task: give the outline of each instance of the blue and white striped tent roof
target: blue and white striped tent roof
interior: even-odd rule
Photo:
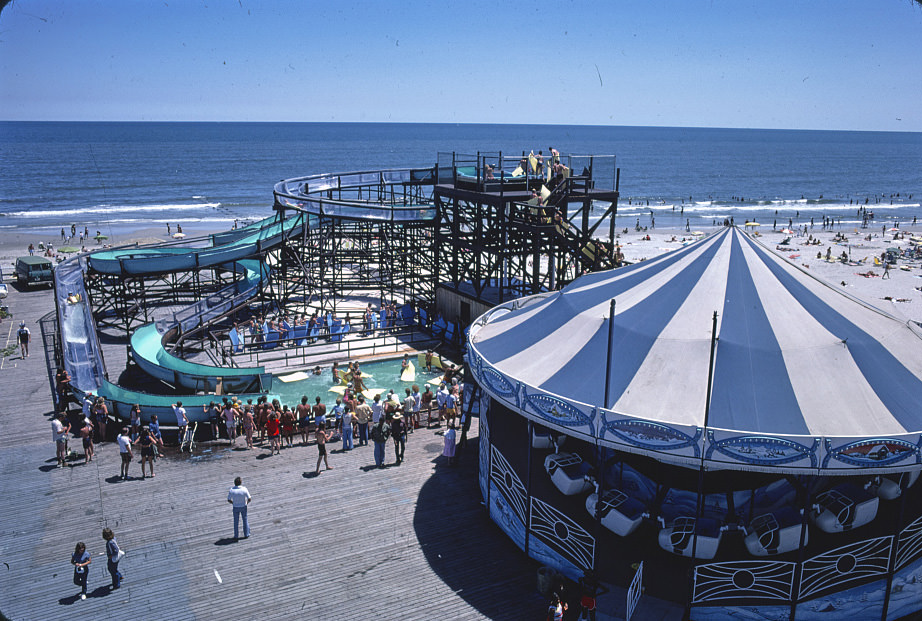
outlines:
[[[892,437],[922,431],[922,332],[918,325],[899,320],[814,277],[735,228],[728,228],[679,250],[625,268],[583,276],[560,291],[534,297],[489,312],[470,331],[471,358],[478,369],[488,369],[516,394],[543,394],[570,403],[606,408],[619,415],[676,426],[704,427],[714,311],[718,318],[712,389],[707,427],[778,436]],[[604,404],[606,357],[609,347],[609,311],[611,298],[616,299],[608,404]],[[605,422],[590,427],[597,435]]]

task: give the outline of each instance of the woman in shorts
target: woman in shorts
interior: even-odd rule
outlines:
[[[224,403],[224,407],[221,415],[224,420],[227,433],[232,445],[236,443],[236,421],[238,414],[232,403],[228,401]]]
[[[245,434],[247,449],[253,449],[253,434],[255,427],[255,422],[252,403],[248,403],[243,412],[243,429]]]
[[[149,464],[151,475],[149,476],[154,477],[154,460],[156,439],[151,433],[148,427],[144,425],[139,436],[132,444],[139,444],[141,448],[141,457],[142,479],[146,478],[145,464]]]
[[[84,425],[80,430],[80,434],[84,451],[85,459],[85,464],[89,463],[93,458],[95,454],[93,440],[93,427],[92,423],[85,419]]]

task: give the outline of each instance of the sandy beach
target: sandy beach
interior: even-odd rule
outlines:
[[[81,244],[79,238],[62,240],[60,233],[52,234],[45,230],[14,229],[0,232],[0,266],[3,270],[4,282],[10,282],[17,257],[28,255],[29,244],[35,245],[35,254],[44,254],[39,249],[41,245],[47,247],[49,243],[56,249],[68,246],[79,249],[85,247],[87,252],[91,252],[109,247],[121,246],[133,244],[143,245],[153,243],[180,242],[168,235],[165,228],[148,227],[131,230],[105,232],[107,238],[98,242],[92,238]],[[182,231],[186,236],[183,241],[205,236],[223,230],[205,225],[197,226],[184,226]],[[72,256],[72,253],[56,253],[55,262],[60,257]],[[91,235],[96,233],[91,229]]]
[[[922,226],[903,228],[896,240],[890,231],[884,237],[879,229],[847,229],[843,227],[827,230],[817,227],[807,231],[807,236],[772,231],[770,227],[764,226],[758,229],[759,240],[767,247],[813,275],[850,294],[902,319],[922,322],[922,260],[901,260],[889,270],[889,277],[885,278],[883,265],[874,265],[874,257],[878,257],[888,248],[912,249],[909,237],[922,235]],[[626,261],[636,262],[678,249],[698,238],[682,230],[653,229],[639,232],[632,230],[617,237]],[[0,233],[0,260],[5,282],[11,281],[16,257],[26,255],[28,245],[51,242],[56,247],[70,245],[79,247],[79,243],[61,242],[60,235],[51,240],[46,232],[19,230]],[[101,243],[84,244],[89,252],[110,246],[164,242],[179,242],[167,235],[165,229],[151,227],[128,232],[116,233]],[[188,241],[217,231],[204,225],[200,227],[183,227]],[[849,265],[838,260],[826,261],[827,251],[836,259],[844,252],[855,262],[864,261],[859,265]],[[835,236],[842,233],[848,241],[836,241]],[[707,234],[714,232],[715,228],[706,228],[699,231]],[[811,236],[820,243],[806,244]],[[787,245],[780,245],[787,238],[791,238]]]
[[[889,270],[889,276],[884,278],[884,265],[875,265],[873,260],[888,248],[910,249],[910,236],[922,236],[922,227],[907,227],[900,232],[905,239],[894,240],[892,232],[882,237],[880,229],[847,229],[843,227],[824,231],[820,226],[808,231],[806,237],[773,231],[771,227],[761,226],[758,231],[761,243],[799,267],[843,291],[902,319],[922,322],[922,260],[901,260]],[[618,239],[626,260],[636,262],[678,249],[697,238],[683,231],[654,229],[646,231],[623,234]],[[837,261],[826,261],[827,250],[835,260],[844,252],[854,261],[865,261],[857,266]],[[844,234],[848,241],[840,242],[833,240],[838,233]],[[806,245],[810,236],[819,240],[819,244]],[[779,245],[787,238],[791,239],[786,246]],[[701,229],[708,234],[716,229]]]

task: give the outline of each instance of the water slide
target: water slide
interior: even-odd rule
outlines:
[[[221,386],[221,392],[232,393],[259,391],[270,384],[271,377],[265,373],[262,366],[247,368],[219,367],[187,361],[168,352],[165,348],[165,342],[191,329],[223,316],[258,293],[261,283],[269,277],[269,268],[259,261],[250,259],[220,266],[231,271],[243,271],[244,276],[220,291],[201,300],[166,319],[139,327],[131,336],[130,343],[133,359],[148,374],[171,384],[188,388],[195,391],[214,392]]]
[[[101,273],[124,275],[159,274],[202,267],[213,267],[240,273],[241,277],[224,289],[176,313],[172,317],[140,327],[131,336],[131,347],[135,360],[144,371],[156,378],[197,391],[213,392],[220,382],[223,392],[254,391],[238,395],[243,400],[257,398],[265,393],[260,390],[269,380],[262,367],[244,368],[217,367],[186,361],[167,352],[163,343],[168,337],[224,315],[258,293],[260,286],[269,276],[269,268],[258,260],[244,259],[273,248],[298,227],[309,226],[309,219],[304,213],[283,221],[274,216],[226,236],[212,236],[212,242],[223,241],[223,245],[198,248],[182,247],[118,248],[68,260],[56,268],[55,293],[65,366],[69,373],[74,391],[81,396],[89,392],[106,398],[116,413],[127,419],[132,405],[140,404],[145,422],[155,413],[163,424],[176,423],[171,405],[178,399],[182,400],[191,420],[205,419],[202,407],[215,399],[215,395],[164,396],[126,389],[108,380],[82,275],[88,265]]]
[[[404,169],[382,171],[317,175],[283,182],[276,186],[276,201],[300,210],[287,220],[275,215],[242,228],[211,235],[206,246],[199,241],[171,242],[153,247],[130,247],[99,251],[61,263],[55,270],[55,295],[65,363],[74,392],[81,397],[90,392],[106,398],[111,410],[127,420],[132,406],[139,403],[145,423],[155,413],[162,424],[176,424],[171,405],[181,399],[192,422],[206,420],[202,407],[216,399],[215,394],[191,395],[157,395],[124,388],[109,381],[82,276],[87,269],[114,276],[155,275],[205,268],[225,269],[242,274],[232,285],[174,314],[171,318],[142,326],[133,332],[130,342],[134,360],[149,375],[195,391],[213,392],[220,382],[223,393],[233,393],[244,402],[267,394],[259,389],[269,384],[263,367],[241,368],[219,367],[186,361],[166,351],[164,343],[174,335],[222,316],[258,293],[260,287],[269,277],[269,268],[253,258],[281,244],[287,236],[318,224],[317,216],[378,221],[427,221],[436,218],[436,208],[430,203],[377,203],[373,201],[346,201],[323,198],[324,193],[375,183],[380,188],[405,184],[432,184],[434,169]]]
[[[92,253],[88,258],[88,266],[99,273],[123,276],[128,275],[153,275],[213,267],[254,256],[280,244],[286,236],[298,229],[311,226],[308,214],[298,214],[282,221],[276,216],[260,222],[260,226],[252,230],[248,227],[241,230],[241,237],[233,230],[230,235],[211,236],[213,241],[228,242],[201,248],[179,247],[168,246],[141,248],[120,248]]]

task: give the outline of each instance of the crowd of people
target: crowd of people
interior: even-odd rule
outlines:
[[[227,438],[230,445],[236,447],[239,437],[244,438],[246,450],[262,447],[277,455],[285,448],[292,448],[300,435],[300,446],[308,446],[312,434],[318,447],[317,475],[322,463],[330,470],[326,443],[341,441],[343,453],[369,444],[369,437],[375,444],[375,466],[383,467],[384,457],[383,444],[390,440],[394,443],[395,463],[399,465],[404,459],[407,436],[424,425],[428,428],[441,427],[443,420],[447,425],[445,454],[453,464],[456,428],[461,427],[461,444],[465,442],[470,423],[462,406],[464,387],[461,370],[452,365],[447,366],[437,391],[427,383],[422,391],[416,383],[406,389],[401,397],[393,390],[386,392],[368,391],[359,361],[353,361],[341,368],[337,362],[331,368],[332,384],[343,386],[343,394],[328,404],[318,395],[311,404],[306,394],[294,405],[282,404],[278,398],[261,397],[244,401],[234,396],[225,396],[202,407],[211,441]],[[51,422],[58,466],[64,467],[70,451],[66,448],[69,432],[81,439],[85,464],[94,460],[96,444],[106,441],[110,412],[105,398],[89,392],[83,397],[80,415],[69,420],[63,411]],[[148,425],[143,425],[141,405],[134,405],[131,410],[128,424],[121,428],[116,440],[121,457],[120,479],[128,481],[135,448],[140,451],[141,479],[155,476],[154,465],[157,458],[163,456],[163,438],[157,415],[151,415]],[[178,441],[182,443],[191,441],[190,416],[180,400],[171,405],[177,422]],[[59,369],[55,380],[60,404],[65,403],[70,379],[65,369]],[[433,354],[430,350],[425,357],[426,369],[432,372]],[[406,356],[401,369],[406,369],[409,360]],[[322,373],[318,366],[313,373]]]

